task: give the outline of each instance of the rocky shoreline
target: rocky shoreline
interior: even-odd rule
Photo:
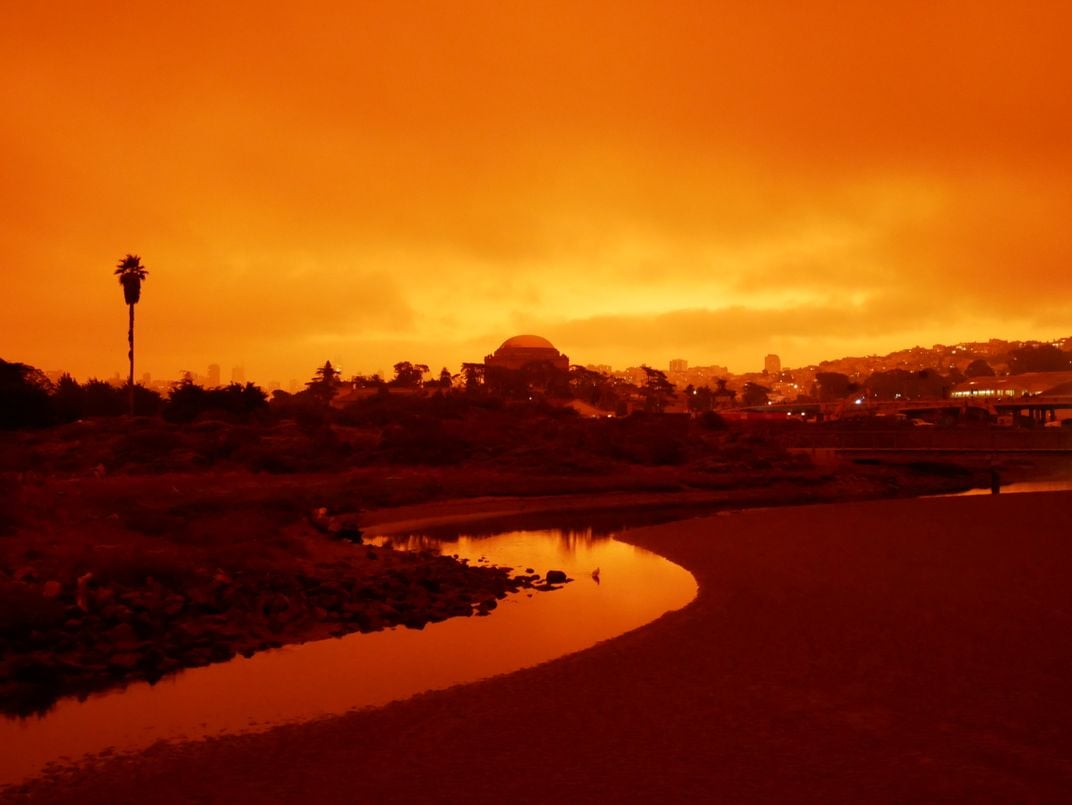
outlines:
[[[709,801],[713,793],[733,802],[1066,802],[1072,709],[1065,685],[1071,662],[1067,584],[1072,558],[1068,545],[1072,491],[1043,494],[890,501],[748,511],[629,531],[627,541],[679,564],[695,576],[701,592],[691,605],[613,640],[539,666],[377,707],[259,732],[178,743],[160,742],[136,754],[103,756],[57,769],[2,791],[11,801],[103,803],[142,801],[148,792],[161,803],[258,801],[537,803],[552,793],[570,802]],[[407,514],[430,520],[448,507],[433,504]]]
[[[452,617],[486,615],[507,595],[525,589],[548,590],[556,588],[534,571],[516,574],[509,568],[475,565],[426,551],[413,553],[358,544],[329,562],[319,562],[306,570],[266,577],[207,569],[182,585],[150,576],[139,583],[99,582],[89,572],[76,579],[43,578],[27,567],[4,585],[7,597],[20,597],[36,609],[35,627],[6,633],[0,639],[0,713],[23,715],[45,712],[63,695],[83,695],[140,680],[154,682],[171,673],[306,640],[402,626],[415,629]]]
[[[702,488],[693,476],[635,472],[589,480],[590,485],[562,495],[560,486],[522,474],[478,477],[480,490],[525,488],[524,496],[473,497],[469,475],[436,471],[389,474],[367,470],[340,475],[275,477],[244,473],[29,479],[10,484],[5,497],[11,515],[0,539],[0,712],[18,716],[46,712],[61,696],[83,696],[139,680],[153,682],[175,672],[289,644],[399,626],[414,628],[451,617],[488,614],[504,596],[525,589],[554,589],[543,574],[477,565],[425,552],[407,552],[361,542],[362,526],[381,534],[404,533],[425,525],[499,516],[515,523],[524,515],[638,508],[753,506],[925,493],[968,486],[967,476],[893,470],[826,478],[815,473]],[[428,500],[432,490],[457,487],[468,494],[437,501]],[[354,502],[372,504],[365,512]]]

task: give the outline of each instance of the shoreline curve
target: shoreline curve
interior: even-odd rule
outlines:
[[[951,800],[1061,802],[1072,787],[1072,697],[1065,691],[1072,668],[1072,614],[1065,581],[1072,575],[1072,492],[1007,496],[894,500],[743,511],[630,530],[616,538],[657,553],[692,573],[700,588],[694,601],[624,635],[532,668],[407,699],[376,709],[251,735],[153,747],[132,760],[109,762],[38,781],[22,792],[35,801],[127,802],[152,789],[160,802],[214,801],[541,802],[553,797],[566,801],[887,802]]]

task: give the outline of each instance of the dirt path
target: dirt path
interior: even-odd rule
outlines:
[[[657,551],[693,571],[702,589],[695,603],[632,633],[536,668],[415,698],[382,708],[260,734],[155,749],[34,787],[33,802],[584,802],[1066,802],[1072,782],[1072,596],[1067,588],[1072,569],[1072,492],[1055,494],[872,502],[744,512],[631,531],[627,540]]]

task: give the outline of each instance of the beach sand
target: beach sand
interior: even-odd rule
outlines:
[[[694,573],[701,590],[695,602],[633,632],[541,666],[358,713],[256,734],[169,745],[39,780],[23,793],[35,802],[586,802],[1068,802],[1072,784],[1072,493],[1052,493],[864,502],[737,512],[628,531],[623,539],[660,553]],[[409,518],[433,520],[438,503]]]

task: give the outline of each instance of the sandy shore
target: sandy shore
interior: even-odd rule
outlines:
[[[625,539],[658,552],[689,569],[701,584],[696,602],[629,634],[536,668],[320,722],[192,744],[156,747],[132,759],[119,759],[36,785],[27,794],[36,802],[527,802],[1067,802],[1072,783],[1072,602],[1067,583],[1072,574],[1072,493],[837,504],[743,512],[630,531]]]

